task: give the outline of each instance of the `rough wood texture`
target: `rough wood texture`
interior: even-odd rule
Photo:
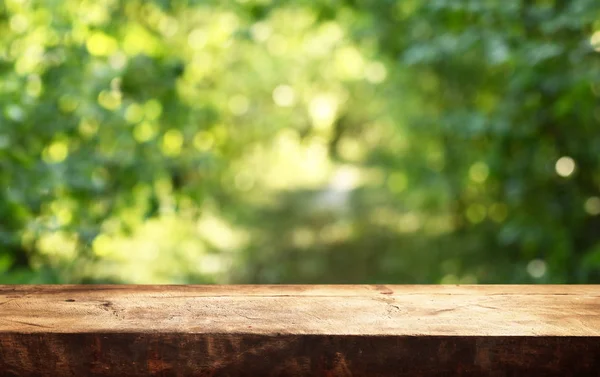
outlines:
[[[348,376],[553,375],[562,376],[600,375],[600,288],[594,286],[159,286],[0,286],[0,376],[7,376]]]

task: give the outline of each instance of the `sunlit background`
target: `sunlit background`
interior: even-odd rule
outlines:
[[[600,2],[593,0],[450,1],[446,0],[310,0],[284,1],[258,0],[2,0],[0,10],[0,283],[600,283]]]

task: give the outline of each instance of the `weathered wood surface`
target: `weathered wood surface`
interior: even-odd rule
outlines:
[[[370,376],[541,375],[571,376],[600,375],[600,286],[217,286],[63,286],[0,286],[0,376]]]

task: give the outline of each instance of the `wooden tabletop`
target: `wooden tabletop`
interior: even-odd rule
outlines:
[[[0,286],[0,370],[8,371],[8,375],[286,375],[360,376],[365,375],[488,375],[493,372],[509,375],[539,371],[546,375],[582,375],[570,373],[600,373],[600,287],[583,285],[533,286],[410,286],[406,285],[312,286],[166,286],[86,285],[24,286]]]

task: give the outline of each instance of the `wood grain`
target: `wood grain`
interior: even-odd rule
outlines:
[[[0,286],[0,376],[314,376],[347,376],[552,375],[561,376],[600,375],[600,288],[595,286],[392,286],[132,286],[115,285],[93,286],[64,285],[50,286],[15,286]]]

